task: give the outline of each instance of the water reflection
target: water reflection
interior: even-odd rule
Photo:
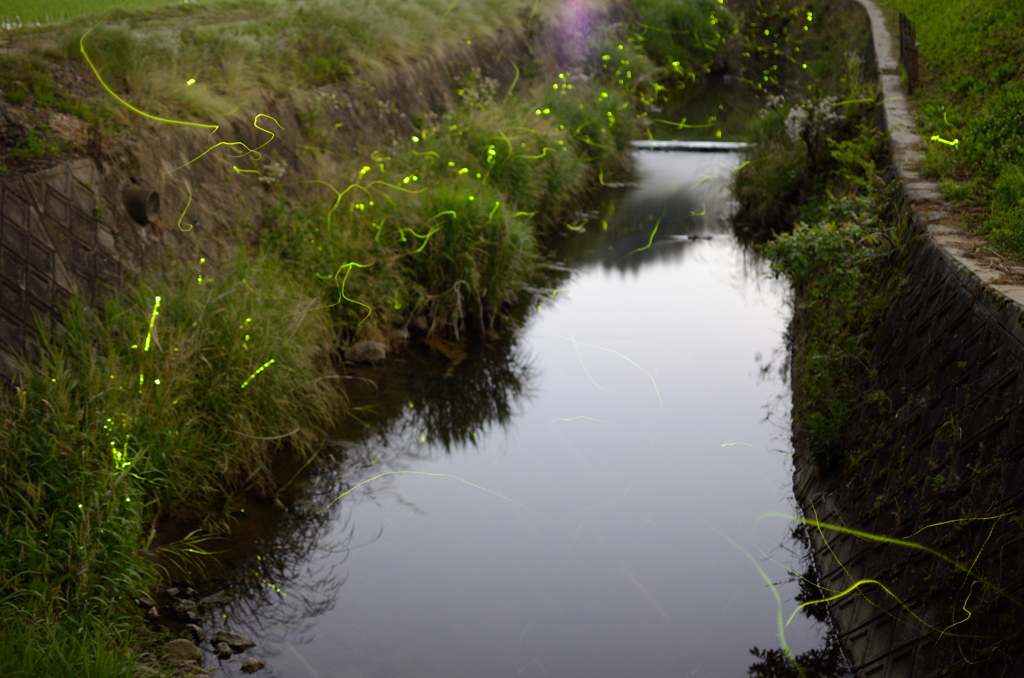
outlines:
[[[762,425],[767,404],[786,402],[784,383],[770,377],[782,339],[785,288],[763,279],[763,265],[729,233],[727,175],[737,156],[640,153],[640,186],[608,193],[582,230],[555,238],[548,287],[524,299],[515,319],[524,330],[473,346],[440,342],[414,347],[385,370],[349,370],[354,408],[347,422],[304,469],[299,462],[278,471],[287,484],[278,506],[251,502],[211,587],[238,593],[208,624],[257,635],[262,655],[280,675],[426,676],[527,675],[780,675],[775,600],[741,552],[773,554],[760,564],[777,579],[789,570],[802,571],[801,556],[784,524],[755,520],[763,512],[790,509],[786,414],[775,429]],[[798,618],[787,631],[788,645],[811,664],[832,651],[812,619]],[[795,578],[776,587],[790,611],[804,594]]]

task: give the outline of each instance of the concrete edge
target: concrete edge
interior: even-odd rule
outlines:
[[[856,0],[866,11],[870,21],[879,81],[882,86],[884,122],[890,144],[893,165],[901,185],[906,208],[916,236],[927,246],[936,249],[971,295],[981,288],[987,293],[977,296],[1013,335],[1024,342],[1024,265],[991,252],[984,237],[971,233],[953,223],[952,214],[954,209],[943,197],[936,181],[923,177],[920,170],[924,159],[926,143],[917,132],[914,113],[906,89],[899,76],[899,67],[893,40],[885,24],[884,13],[870,0]]]

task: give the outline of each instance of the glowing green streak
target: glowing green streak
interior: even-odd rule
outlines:
[[[275,359],[272,359],[263,365],[252,374],[250,376],[241,386],[241,389],[243,389],[260,373],[266,368],[275,362]]]
[[[514,88],[517,83],[520,76],[520,72],[517,66],[513,60],[509,58],[509,62],[512,64],[515,71],[515,76],[512,83],[509,88],[506,94],[506,97],[510,96]]]
[[[724,539],[740,550],[743,554],[754,566],[771,591],[776,603],[777,611],[777,628],[779,640],[784,653],[794,666],[802,678],[806,678],[806,675],[788,647],[785,638],[785,627],[789,622],[783,623],[782,614],[782,602],[774,583],[757,562],[749,553],[733,540],[715,528],[709,525],[710,528],[716,532]]]
[[[412,190],[403,188],[402,187],[378,180],[375,180],[368,185],[371,186],[379,184],[386,186],[393,189],[412,194],[418,194],[423,192],[427,189]]]
[[[494,214],[498,209],[500,205],[500,201],[496,201],[494,207],[489,214],[488,221],[489,223],[493,217]]]
[[[534,212],[525,212],[521,211],[514,214],[513,217],[517,217],[522,216],[531,217],[537,213],[536,211]]]
[[[327,227],[331,228],[331,220],[334,213],[338,208],[343,197],[348,192],[354,188],[358,188],[363,191],[372,198],[373,196],[367,188],[357,183],[350,184],[344,191],[339,192],[334,186],[327,182],[319,180],[308,180],[304,183],[315,183],[324,185],[330,188],[336,195],[336,202],[329,212],[327,219]]]
[[[516,158],[539,159],[545,157],[547,151],[555,151],[555,149],[548,147],[542,147],[542,153],[538,155],[522,155],[516,156]]]
[[[191,204],[192,198],[192,194],[189,186],[186,180],[185,185],[189,196],[188,201],[184,210],[179,218],[177,225],[179,229],[183,232],[187,232],[193,229],[195,225],[189,224],[189,229],[182,229],[181,224],[188,209]]]
[[[569,340],[572,342],[584,371],[592,383],[601,390],[617,395],[621,395],[604,388],[597,383],[591,375],[584,362],[576,340],[571,336]]]
[[[651,380],[659,399],[659,410],[662,406],[662,399],[655,380],[653,376],[646,370],[623,354],[608,348],[590,344],[583,342],[578,342],[573,338],[555,334],[555,336],[565,340],[570,341],[576,346],[585,346],[609,352],[614,354],[620,357],[639,369],[647,375]]]
[[[697,182],[690,187],[687,192],[688,192],[708,180],[714,178],[718,176],[717,174],[710,174],[704,176]]]
[[[577,226],[573,226],[570,224],[566,224],[566,227],[570,229],[570,230],[577,231],[581,230],[585,225],[585,224],[589,222],[589,218]]]
[[[438,226],[429,230],[426,235],[420,235],[410,228],[411,229],[400,229],[400,233],[407,232],[416,237],[423,240],[423,243],[415,250],[411,253],[417,253],[423,250],[432,235],[438,231],[440,231],[442,227]]]
[[[97,23],[82,35],[79,41],[80,51],[90,67],[102,87],[115,99],[130,110],[144,117],[161,122],[211,129],[211,135],[219,129],[219,125],[214,125],[191,122],[162,118],[149,114],[133,106],[116,94],[107,84],[101,76],[98,70],[86,51],[84,44],[85,39],[98,24]]]
[[[836,103],[830,104],[834,106],[839,106],[847,104],[864,103],[874,103],[875,99],[864,98],[862,99],[857,99],[841,101]]]
[[[241,169],[236,166],[233,166],[234,171],[237,173],[255,173],[261,176],[262,176],[262,173],[258,170],[245,170]]]
[[[944,631],[930,625],[918,616],[901,600],[884,585],[876,580],[869,580],[865,579],[856,582],[846,589],[832,596],[818,600],[810,601],[800,604],[797,607],[786,622],[786,627],[801,609],[807,606],[820,603],[827,603],[845,596],[858,589],[861,585],[868,584],[873,584],[878,586],[893,599],[916,620],[925,627],[942,635],[946,635]]]
[[[625,256],[629,256],[637,252],[645,250],[651,247],[653,243],[653,239],[657,231],[661,221],[664,216],[664,214],[656,223],[650,237],[648,244],[642,247],[636,249],[631,252]]]
[[[556,418],[552,420],[552,423],[559,421],[571,421],[575,420],[582,419],[604,423],[607,423],[602,420],[584,416],[579,416],[571,418]]]
[[[505,141],[509,148],[509,159],[512,159],[514,156],[514,148],[511,142],[505,133],[501,130],[499,130],[499,134],[501,138]],[[517,71],[517,78],[518,76],[518,69]]]
[[[722,443],[722,447],[730,446],[735,445],[742,445],[750,447],[757,449],[762,449],[762,448],[740,441],[729,441]]]
[[[256,115],[253,124],[256,128],[269,134],[271,138],[259,146],[254,149],[250,149],[244,142],[218,142],[196,157],[171,171],[176,171],[193,163],[220,146],[240,146],[245,149],[245,153],[240,153],[234,158],[240,158],[250,154],[255,154],[257,158],[262,157],[257,151],[273,141],[276,137],[274,133],[258,125],[257,122],[260,117],[267,117],[275,122],[279,128],[283,130],[283,128],[278,121],[271,116],[261,113]],[[181,123],[184,124],[196,124],[194,123]],[[211,134],[216,133],[216,129]]]
[[[662,119],[654,119],[654,121],[669,125],[678,128],[676,129],[691,128],[705,128],[713,126],[715,123],[700,124],[698,125],[686,124],[686,118],[684,117],[678,123]]]
[[[453,0],[441,17],[442,20],[447,17],[447,16],[455,6],[458,2],[458,0]]]
[[[144,351],[148,351],[149,349],[155,319],[158,314],[158,311],[161,300],[161,296],[156,296],[147,334],[144,346]]]
[[[487,492],[507,501],[539,517],[544,518],[543,516],[532,509],[492,490],[480,486],[454,475],[442,473],[434,473],[418,471],[387,471],[374,476],[355,485],[348,490],[341,494],[327,506],[317,513],[322,513],[327,510],[336,502],[359,487],[387,475],[401,475],[410,474],[437,477],[445,477],[454,479],[480,490]]]
[[[954,559],[924,545],[902,539],[873,534],[851,528],[776,512],[770,512],[758,517],[758,521],[766,517],[779,517],[816,527],[819,531],[826,529],[848,534],[870,542],[886,543],[922,551],[934,556],[951,565],[958,570],[972,576],[978,581],[990,587],[1015,605],[1024,608],[1022,604],[1009,596],[1002,588],[977,574],[973,574],[973,566],[967,567]],[[843,566],[844,571],[849,575]]]
[[[957,139],[950,141],[946,140],[942,138],[937,135],[935,135],[929,138],[933,141],[936,141],[954,147],[958,146],[959,140]]]
[[[318,278],[325,279],[329,277],[333,277],[336,283],[339,287],[339,300],[334,304],[329,305],[328,307],[340,304],[342,299],[369,309],[365,317],[356,325],[359,326],[369,317],[372,312],[372,308],[368,305],[350,298],[345,295],[344,290],[344,286],[348,276],[351,273],[352,267],[364,268],[372,266],[373,264],[364,265],[354,262],[350,262],[339,267],[338,271],[332,276],[322,276],[319,273],[315,274]],[[348,269],[339,286],[338,284],[337,277],[345,267]]]
[[[960,522],[968,522],[988,520],[996,520],[1013,514],[1011,513],[1005,513],[997,516],[976,518],[962,518],[945,521],[928,525],[911,534],[906,537],[908,539],[930,528]]]

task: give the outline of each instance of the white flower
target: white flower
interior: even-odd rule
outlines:
[[[803,107],[798,106],[791,109],[786,119],[785,123],[787,136],[794,142],[800,139],[807,123],[808,113]]]

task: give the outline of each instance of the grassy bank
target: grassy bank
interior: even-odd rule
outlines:
[[[1024,76],[1019,57],[1024,43],[1019,27],[1024,21],[1024,7],[1014,3],[972,0],[956,3],[934,3],[923,0],[877,0],[893,27],[900,9],[916,24],[920,53],[920,83],[912,98],[917,102],[919,133],[928,141],[926,171],[938,180],[947,197],[959,205],[958,213],[967,227],[988,237],[995,250],[1024,260]]]
[[[809,65],[787,60],[778,71],[780,79],[748,133],[756,145],[748,151],[748,162],[734,174],[734,192],[741,206],[739,221],[758,231],[774,274],[792,282],[794,317],[791,327],[794,438],[821,468],[832,469],[843,466],[854,429],[874,418],[870,349],[885,308],[889,253],[899,239],[891,210],[892,188],[886,179],[887,146],[876,124],[877,87],[862,56],[867,41],[866,18],[855,3],[837,3],[819,15],[808,5],[788,3],[775,9],[776,18],[813,16],[821,22],[801,44],[778,49],[803,54]],[[810,84],[804,80],[804,70],[831,74]],[[813,50],[807,45],[812,35],[818,44]]]
[[[407,139],[374,151],[369,162],[314,149],[302,160],[317,171],[300,189],[275,170],[273,157],[239,162],[275,205],[262,225],[236,224],[233,253],[214,262],[183,263],[172,256],[94,309],[72,302],[61,327],[39,327],[39,360],[22,365],[22,377],[0,402],[0,667],[9,675],[120,676],[129,649],[146,647],[140,614],[132,601],[158,576],[149,560],[155,528],[170,516],[198,520],[208,532],[230,529],[234,495],[251,489],[273,492],[270,462],[281,444],[304,456],[316,454],[327,430],[345,410],[344,390],[331,365],[341,342],[386,336],[415,317],[425,318],[431,334],[499,329],[503,310],[534,273],[540,231],[577,227],[573,213],[589,187],[626,166],[626,141],[639,136],[643,106],[674,80],[692,82],[722,56],[733,21],[717,2],[705,0],[665,8],[648,0],[636,20],[600,28],[578,70],[548,73],[532,62],[508,89],[472,71],[457,82],[460,107],[437,119],[425,117]],[[293,87],[352,82],[391,63],[435,52],[508,26],[527,33],[549,16],[533,3],[463,2],[456,8],[423,2],[359,5],[360,23],[350,25],[336,3],[222,3],[183,8],[196,25],[173,35],[142,27],[148,17],[158,24],[168,13],[126,15],[84,37],[95,66],[115,92],[92,84],[76,90],[50,78],[51,64],[83,64],[73,52],[87,26],[69,27],[55,48],[10,58],[1,87],[10,103],[21,96],[22,109],[82,113],[111,135],[130,133],[115,93],[154,114],[204,121],[275,87],[291,96],[309,96]],[[700,49],[676,33],[648,52],[646,33],[663,21],[677,27],[691,15],[702,18]],[[203,543],[196,537],[163,548],[164,554],[184,558]],[[330,120],[313,115],[303,130],[310,138],[330,132]],[[266,14],[229,21],[235,11]],[[216,19],[229,23],[220,29],[200,27]],[[206,89],[183,81],[194,73]],[[361,42],[346,41],[359,28]]]

